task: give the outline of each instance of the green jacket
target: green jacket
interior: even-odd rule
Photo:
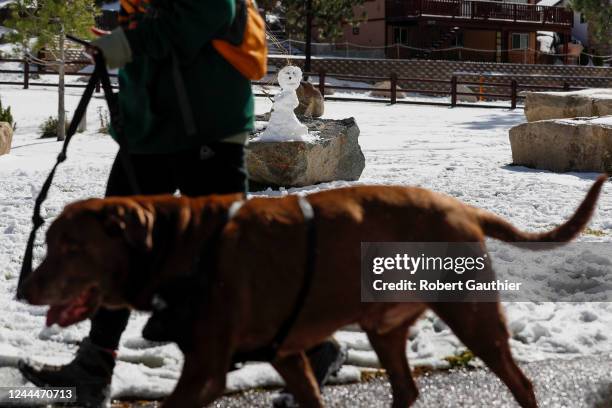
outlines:
[[[253,128],[254,104],[250,81],[244,77],[213,49],[211,41],[226,29],[233,20],[235,12],[235,0],[158,0],[149,12],[140,19],[136,27],[124,30],[133,55],[132,61],[119,71],[119,102],[128,143],[127,149],[133,153],[170,153],[197,147],[208,142],[219,140]],[[178,59],[197,129],[197,135],[188,136],[178,98],[173,72],[173,54]]]

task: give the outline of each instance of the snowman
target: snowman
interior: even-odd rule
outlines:
[[[302,72],[300,68],[295,66],[286,66],[279,71],[278,76],[278,80],[281,90],[274,98],[273,108],[269,122],[267,127],[260,137],[261,141],[275,142],[290,141],[308,141],[308,128],[300,122],[293,111],[298,107],[299,102],[296,91],[299,86],[302,79]]]

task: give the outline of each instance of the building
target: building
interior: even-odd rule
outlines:
[[[344,41],[352,44],[385,47],[386,58],[419,58],[524,63],[532,64],[539,62],[537,36],[539,31],[556,33],[563,55],[568,53],[574,25],[574,13],[566,8],[529,3],[536,0],[494,1],[461,0],[366,0],[365,7],[369,18],[356,29],[346,27]]]

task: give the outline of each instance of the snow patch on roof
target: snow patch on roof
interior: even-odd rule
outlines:
[[[558,5],[561,1],[562,0],[540,0],[537,4],[541,6],[554,6]]]

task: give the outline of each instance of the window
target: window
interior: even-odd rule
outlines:
[[[522,50],[524,50],[529,48],[529,34],[527,33],[513,33],[512,36],[512,49],[517,50],[517,49]]]
[[[353,35],[358,35],[360,34],[360,30],[359,27],[353,27],[352,31]]]
[[[407,44],[408,40],[408,32],[407,28],[403,27],[394,27],[393,36],[394,44]]]

